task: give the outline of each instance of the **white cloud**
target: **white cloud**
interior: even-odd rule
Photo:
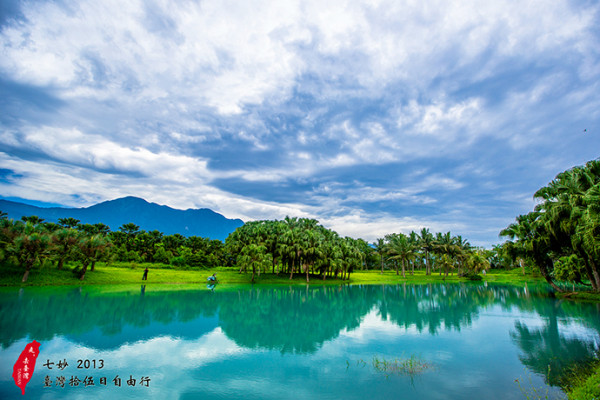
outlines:
[[[42,127],[24,132],[19,143],[22,148],[35,149],[62,163],[72,163],[81,167],[96,170],[115,170],[122,173],[139,173],[150,176],[159,180],[168,180],[184,184],[193,181],[207,182],[208,178],[208,173],[205,160],[179,155],[164,153],[154,153],[144,148],[128,148],[100,136],[86,134],[76,129],[64,129],[49,127]]]
[[[407,234],[413,231],[418,232],[423,228],[428,228],[433,232],[443,232],[452,231],[453,235],[465,229],[465,224],[460,222],[446,221],[432,217],[428,218],[400,217],[382,213],[378,215],[369,214],[354,211],[342,216],[337,216],[320,219],[320,223],[324,226],[337,232],[342,236],[347,236],[355,238],[361,238],[369,242],[373,242],[391,233],[402,233]]]
[[[528,152],[532,148],[560,148],[555,143],[565,143],[559,131],[586,120],[590,126],[597,125],[599,61],[597,23],[600,7],[596,4],[573,4],[567,0],[527,2],[436,1],[424,3],[405,1],[255,1],[248,3],[209,0],[200,2],[132,1],[77,2],[22,2],[23,21],[2,26],[0,37],[0,72],[4,82],[21,86],[8,93],[11,111],[0,119],[0,139],[10,150],[1,157],[2,166],[24,176],[2,185],[3,194],[71,203],[70,194],[82,195],[81,203],[131,194],[179,208],[210,207],[229,216],[247,219],[329,215],[339,212],[342,197],[361,203],[354,210],[372,233],[387,225],[377,212],[369,216],[367,203],[379,201],[437,201],[426,192],[436,186],[447,194],[464,187],[465,181],[434,169],[416,185],[373,184],[363,176],[355,192],[338,193],[336,172],[367,166],[385,176],[391,163],[404,163],[408,175],[432,160],[452,160],[450,164],[490,158],[480,168],[491,168],[502,160],[497,147],[526,158],[531,169],[551,168],[581,159],[597,146],[597,139],[588,135],[584,146],[571,141],[568,156],[550,152],[548,159],[562,159],[545,166]],[[251,192],[228,193],[212,185],[219,178],[242,179],[250,183],[310,182],[313,187],[332,187],[328,195],[307,189],[296,201],[281,203],[258,200]],[[62,103],[40,118],[32,107],[26,115],[11,110],[29,106],[19,95],[39,88]],[[222,152],[228,152],[228,164],[219,171]],[[321,196],[322,206],[305,205]],[[350,231],[358,230],[341,220],[337,223]],[[488,185],[486,178],[478,174],[478,185]],[[238,165],[234,151],[245,151]]]
[[[1,42],[7,55],[0,64],[5,72],[20,80],[45,85],[57,85],[72,95],[83,96],[120,92],[125,83],[133,77],[142,86],[138,96],[154,100],[171,96],[192,95],[223,113],[240,113],[246,104],[260,104],[268,98],[287,99],[298,75],[308,72],[334,77],[355,78],[360,86],[380,90],[394,80],[404,81],[407,87],[426,85],[441,74],[447,74],[448,63],[440,60],[454,53],[456,68],[461,68],[486,54],[491,46],[497,49],[487,64],[493,66],[497,59],[515,56],[532,58],[566,44],[578,52],[590,51],[591,44],[583,33],[593,22],[593,15],[581,14],[570,10],[566,2],[534,2],[526,5],[498,2],[482,4],[474,1],[427,3],[386,2],[376,5],[351,1],[319,2],[257,2],[231,5],[227,2],[178,3],[156,2],[153,14],[162,16],[169,21],[161,31],[152,28],[157,24],[145,9],[145,3],[136,1],[126,3],[115,2],[82,3],[65,7],[55,3],[38,3],[23,10],[29,23],[5,28]],[[329,63],[327,57],[340,62],[351,56],[355,62]]]

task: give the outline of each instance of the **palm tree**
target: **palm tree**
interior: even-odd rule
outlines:
[[[387,244],[385,243],[385,239],[381,238],[379,238],[376,240],[378,241],[373,243],[376,252],[379,254],[381,263],[381,274],[385,273],[384,272],[384,255],[387,251]]]
[[[442,259],[443,257],[442,264],[444,266],[445,276],[448,276],[449,269],[454,268],[454,263],[456,262],[461,250],[457,242],[456,238],[453,237],[450,232],[444,233],[446,234],[437,233],[434,245],[434,250]],[[440,277],[442,273],[442,269],[440,267]]]
[[[533,229],[531,223],[527,217],[521,215],[517,217],[516,222],[511,224],[500,232],[500,237],[507,237],[513,240],[517,239],[517,242],[506,242],[509,243],[506,248],[508,251],[508,255],[516,261],[518,261],[522,269],[522,274],[525,275],[525,261],[524,259],[526,252],[522,242],[532,239]]]
[[[94,235],[90,237],[83,237],[78,241],[77,245],[82,263],[82,267],[79,278],[80,280],[84,280],[88,266],[91,264],[92,271],[95,267],[96,262],[106,255],[107,250],[111,243],[106,238],[101,235]]]
[[[254,283],[255,281],[255,276],[258,269],[258,274],[260,275],[261,268],[268,262],[268,255],[265,247],[255,244],[250,244],[243,247],[238,262],[245,265],[245,267],[252,267],[252,273],[251,282]]]
[[[536,211],[517,217],[516,223],[521,227],[516,227],[511,225],[506,229],[500,232],[500,236],[516,237],[510,235],[517,234],[517,243],[522,246],[525,252],[534,262],[538,266],[543,277],[556,291],[564,291],[555,284],[551,273],[553,266],[553,262],[550,256],[551,250],[551,240],[547,225],[544,222],[539,211]]]
[[[433,234],[426,228],[422,228],[420,235],[419,244],[420,249],[424,252],[424,254],[426,265],[426,275],[431,275],[432,270],[431,269],[431,260],[429,255],[434,249],[434,243],[435,243]]]
[[[323,228],[322,234],[324,238],[322,245],[322,258],[320,259],[322,279],[325,280],[328,273],[332,275],[334,265],[337,265],[338,261],[344,257],[340,246],[341,240],[336,232]]]
[[[135,224],[130,222],[122,225],[119,229],[119,231],[124,232],[126,240],[125,244],[128,252],[134,249],[135,238],[140,232],[140,227]]]
[[[399,261],[402,267],[402,275],[405,279],[405,274],[406,266],[415,256],[415,246],[412,244],[407,236],[401,233],[397,234],[390,235],[390,238],[388,248],[389,259],[395,260]],[[398,276],[398,269],[396,269],[396,272]]]
[[[275,268],[277,264],[277,258],[280,253],[280,237],[283,233],[285,228],[280,221],[267,221],[267,229],[268,233],[266,238],[264,244],[267,250],[271,254],[272,262],[272,273],[275,274]]]
[[[340,240],[340,246],[342,258],[341,259],[341,264],[342,280],[347,280],[350,278],[350,274],[354,269],[356,267],[361,265],[363,256],[363,253],[361,252],[356,240],[349,237],[346,237]]]
[[[70,217],[66,218],[60,218],[58,219],[58,223],[65,228],[69,228],[73,229],[77,227],[79,225],[80,221],[80,220]]]
[[[470,244],[467,240],[462,238],[463,237],[459,235],[455,237],[454,236],[454,240],[457,250],[455,257],[457,261],[459,266],[458,273],[461,274],[464,264],[467,260],[470,254],[472,249]]]
[[[414,275],[414,272],[416,260],[419,254],[418,252],[419,246],[419,236],[416,232],[412,231],[409,233],[408,238],[410,244],[413,249],[414,253],[413,259],[409,262],[411,266],[411,275]],[[420,266],[422,263],[422,259],[420,259]]]
[[[29,221],[24,224],[13,226],[18,232],[7,246],[7,250],[10,255],[17,259],[18,263],[26,269],[21,282],[26,282],[33,266],[46,252],[51,242],[51,236],[43,229],[42,225],[35,225]]]
[[[44,221],[45,220],[37,216],[33,215],[34,216],[23,216],[22,215],[21,220],[26,223],[32,223],[30,224],[35,225],[42,224]]]
[[[595,217],[598,206],[598,197],[594,194],[600,190],[600,160],[589,161],[584,167],[576,167],[558,174],[555,179],[535,193],[534,197],[543,201],[536,208],[540,213],[539,223],[548,234],[549,245],[555,253],[570,251],[578,255],[584,262],[586,272],[594,290],[600,291],[600,278],[598,248],[595,244],[597,240],[597,229],[600,229],[600,225]]]
[[[467,263],[470,273],[478,274],[481,271],[485,270],[489,267],[489,263],[485,256],[479,250],[474,252],[470,252],[468,256]]]
[[[72,228],[64,228],[55,232],[52,237],[52,241],[54,246],[54,252],[58,258],[57,268],[61,270],[64,264],[64,262],[68,260],[80,237],[79,232]]]
[[[323,254],[322,244],[323,238],[318,230],[315,229],[311,230],[306,230],[303,243],[304,247],[305,267],[306,278],[307,284],[309,281],[309,267],[314,266],[315,263]]]

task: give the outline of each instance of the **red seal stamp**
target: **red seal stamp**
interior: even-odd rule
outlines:
[[[34,371],[36,362],[39,352],[40,343],[34,340],[34,341],[26,345],[25,349],[22,352],[14,365],[12,375],[16,385],[21,389],[23,396],[25,393],[25,387],[31,378]]]

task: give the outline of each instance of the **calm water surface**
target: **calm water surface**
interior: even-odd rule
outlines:
[[[566,365],[591,357],[600,345],[600,305],[559,301],[543,287],[470,284],[393,285],[389,286],[267,287],[228,288],[221,285],[212,291],[204,287],[171,290],[164,286],[2,289],[0,297],[0,399],[105,398],[220,399],[522,399],[534,389],[551,398],[563,397],[556,386]],[[35,371],[23,397],[12,379],[12,367],[27,343],[36,340],[41,344]],[[395,362],[412,358],[427,367],[419,373],[394,370]],[[377,367],[373,360],[388,361],[388,368]],[[58,362],[66,361],[69,366],[59,369]],[[121,378],[121,386],[115,386],[115,377]]]

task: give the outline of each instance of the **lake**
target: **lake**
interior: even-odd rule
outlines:
[[[543,397],[564,398],[557,386],[567,365],[590,358],[600,346],[600,305],[558,300],[542,285],[513,286],[465,282],[460,284],[323,286],[319,287],[290,286],[217,287],[152,285],[145,286],[18,288],[0,289],[0,399],[107,398],[204,399],[522,399],[535,390]],[[26,345],[34,340],[40,343],[35,370],[23,396],[12,378],[13,366]]]

